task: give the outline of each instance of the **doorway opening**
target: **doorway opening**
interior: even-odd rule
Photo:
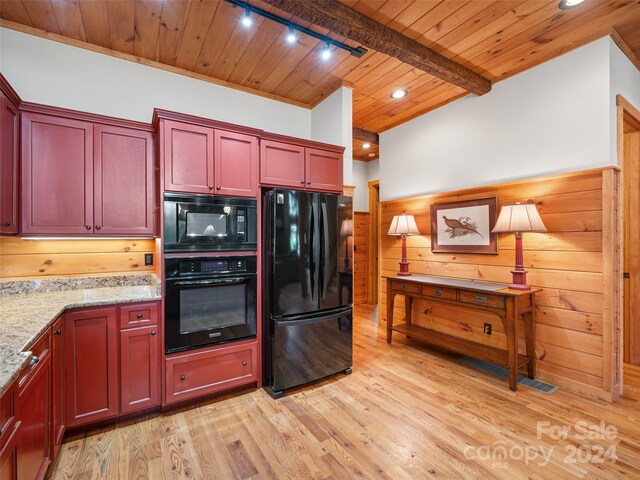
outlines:
[[[379,181],[379,180],[375,180],[368,183],[369,191],[369,205],[367,249],[367,305],[378,305],[379,289],[379,280],[380,234],[379,230],[380,222]]]
[[[623,274],[623,337],[622,341],[623,351],[623,392],[626,397],[640,396],[640,112],[622,97],[617,97],[619,127],[618,138],[618,146],[623,179]]]

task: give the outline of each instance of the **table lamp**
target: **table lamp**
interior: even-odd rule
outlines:
[[[421,235],[418,229],[413,215],[406,215],[404,212],[400,215],[394,216],[392,220],[391,225],[387,234],[394,236],[400,236],[402,240],[402,260],[399,262],[400,270],[397,274],[399,276],[410,276],[409,267],[409,262],[407,261],[406,242],[406,237],[410,235]]]
[[[349,270],[350,265],[349,260],[348,251],[349,253],[348,244],[348,237],[353,235],[353,219],[346,219],[341,222],[340,236],[346,237],[345,242],[345,251],[344,266],[345,270]]]
[[[513,275],[513,282],[509,288],[521,290],[529,290],[530,288],[526,282],[526,275],[527,271],[524,269],[522,236],[524,232],[546,232],[547,230],[542,221],[535,204],[531,203],[522,204],[518,202],[514,205],[504,205],[501,210],[495,225],[492,231],[494,233],[514,233],[516,242],[516,262],[515,269],[511,271]]]

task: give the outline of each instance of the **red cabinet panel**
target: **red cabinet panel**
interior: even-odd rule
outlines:
[[[165,175],[165,191],[196,193],[212,193],[214,188],[214,173],[213,169],[214,145],[214,129],[196,125],[192,125],[174,121],[164,120],[162,129],[163,139],[163,151]]]
[[[65,316],[64,326],[65,330],[65,422],[68,428],[114,417],[118,414],[118,364],[116,311],[115,307],[68,312]]]
[[[153,138],[151,133],[127,128],[103,125],[94,125],[94,233],[110,235],[154,235],[154,191]]]
[[[291,187],[301,189],[305,184],[305,147],[272,141],[266,140],[261,141],[260,178],[260,182],[267,185]]]
[[[7,439],[0,449],[0,479],[5,480],[18,480],[18,448],[20,428],[20,422],[16,422],[7,433]]]
[[[93,127],[92,123],[57,117],[25,112],[22,116],[22,205],[21,228],[24,234],[82,234],[92,230],[93,222],[93,144]]]
[[[18,175],[19,153],[19,111],[4,94],[0,93],[0,193],[0,234],[18,234]]]
[[[306,184],[307,188],[315,190],[331,191],[337,193],[342,193],[343,179],[343,159],[342,154],[316,149],[307,148],[305,153],[306,175]]]
[[[257,381],[257,341],[250,341],[219,347],[214,347],[190,353],[174,355],[165,359],[166,370],[165,385],[165,404],[175,403],[239,386],[253,383]]]
[[[160,405],[160,354],[158,329],[156,325],[145,327],[129,329],[121,331],[120,336],[121,394],[121,415]]]
[[[61,316],[54,324],[51,328],[52,386],[52,412],[51,435],[52,444],[51,451],[52,452],[51,459],[55,459],[60,448],[65,430],[64,417],[64,320]]]
[[[217,194],[254,197],[257,195],[258,142],[256,137],[248,135],[220,130],[215,130],[215,181]]]
[[[147,302],[143,303],[119,305],[119,323],[120,329],[154,325],[158,324],[158,303],[154,302],[150,303]]]
[[[16,402],[16,413],[20,421],[20,428],[17,459],[18,478],[31,479],[43,479],[51,459],[51,356],[47,338],[47,348],[38,354],[34,351],[33,362],[37,361],[19,381]]]

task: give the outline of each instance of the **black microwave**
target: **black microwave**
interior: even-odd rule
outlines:
[[[164,193],[164,252],[204,252],[227,251],[244,251],[257,249],[257,200],[252,198],[186,194],[174,194]]]

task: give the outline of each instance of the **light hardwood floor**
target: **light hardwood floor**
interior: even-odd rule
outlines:
[[[251,390],[241,395],[213,399],[167,413],[158,413],[66,439],[56,464],[50,469],[50,478],[127,478],[252,479],[257,478],[313,479],[507,479],[640,478],[640,402],[635,395],[612,405],[561,390],[550,396],[522,387],[511,393],[506,382],[456,362],[454,357],[413,344],[407,345],[401,335],[389,346],[371,308],[359,306],[355,310],[354,363],[353,374],[337,376],[274,401],[262,390]],[[579,439],[583,427],[599,425],[609,426],[610,439]],[[547,429],[538,439],[538,422],[554,431],[569,427],[567,439],[554,440]],[[598,462],[600,447],[606,451],[613,445],[618,460]],[[498,455],[506,449],[508,456],[503,461]],[[550,454],[546,465],[540,454]]]

